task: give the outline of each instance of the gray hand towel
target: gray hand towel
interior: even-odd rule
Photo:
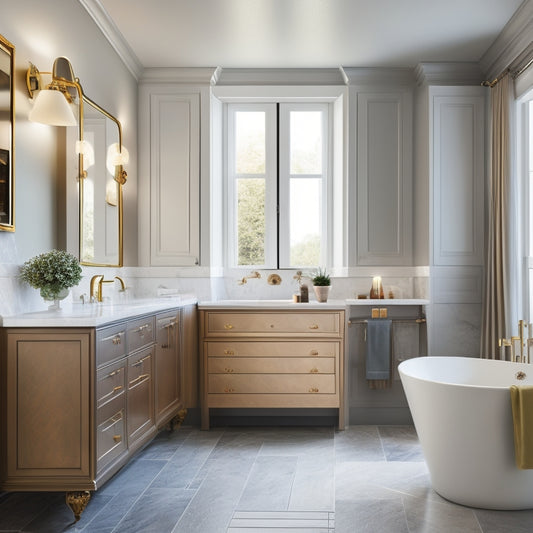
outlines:
[[[392,321],[387,319],[372,319],[367,321],[366,371],[366,378],[372,387],[371,381],[375,386],[379,380],[379,387],[387,386],[385,382],[390,381],[391,359],[391,329]]]

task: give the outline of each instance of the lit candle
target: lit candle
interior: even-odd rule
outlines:
[[[379,276],[374,276],[372,282],[372,287],[375,294],[376,292],[379,296],[379,293],[381,285],[381,277]]]

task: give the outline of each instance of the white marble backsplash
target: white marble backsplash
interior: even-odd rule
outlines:
[[[124,281],[127,288],[125,293],[120,292],[120,283],[103,285],[104,299],[112,302],[140,298],[154,298],[163,292],[196,297],[199,301],[229,299],[267,299],[272,300],[289,299],[300,290],[293,270],[258,270],[262,277],[248,279],[241,284],[243,277],[251,275],[252,270],[228,270],[203,268],[139,267],[107,268],[83,267],[83,277],[79,285],[72,288],[66,301],[80,302],[82,296],[88,301],[90,290],[90,281],[93,275],[104,275],[107,281],[119,275]],[[397,299],[428,298],[428,277],[425,267],[376,268],[364,267],[344,271],[332,276],[331,300],[355,299],[360,294],[369,294],[373,275],[381,274],[386,298],[391,290]],[[7,262],[0,264],[0,317],[46,309],[49,304],[42,300],[38,291],[20,282],[18,278],[20,265]],[[273,273],[280,275],[281,281],[280,285],[269,285],[268,276]],[[309,278],[303,278],[302,282],[309,285],[310,298],[315,299]]]

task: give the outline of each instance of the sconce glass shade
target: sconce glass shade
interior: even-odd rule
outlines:
[[[128,164],[129,160],[129,151],[122,145],[122,151],[119,151],[119,143],[113,143],[108,147],[106,161],[106,165],[108,172],[112,175],[116,174],[115,173],[116,166]]]
[[[40,91],[35,100],[33,108],[29,114],[29,120],[35,122],[57,126],[73,126],[77,124],[77,120],[64,95],[58,90],[52,90],[44,89]]]

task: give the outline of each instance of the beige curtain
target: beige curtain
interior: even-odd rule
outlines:
[[[487,249],[484,302],[482,320],[481,357],[500,360],[500,349],[497,341],[506,336],[506,323],[508,319],[509,301],[509,253],[510,243],[509,239],[510,217],[510,142],[511,106],[513,86],[511,76],[507,74],[491,88],[491,161],[489,185],[489,225]]]

